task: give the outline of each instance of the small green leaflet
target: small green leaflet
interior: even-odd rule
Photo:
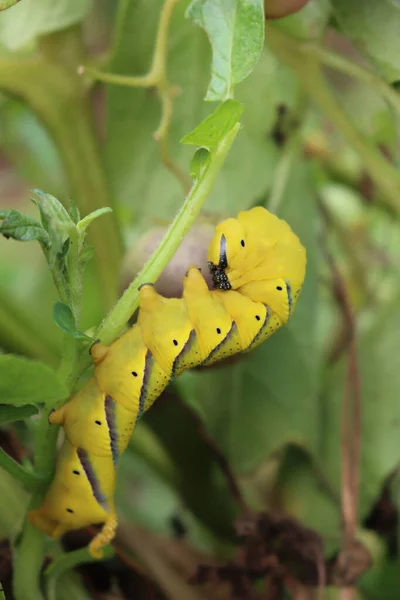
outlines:
[[[196,179],[200,179],[204,170],[209,163],[210,155],[209,151],[205,148],[201,146],[195,153],[192,158],[190,165],[191,177]]]
[[[204,120],[191,132],[186,135],[181,139],[181,143],[185,144],[198,146],[206,148],[212,153],[216,150],[219,144],[223,139],[233,128],[238,122],[243,110],[243,105],[233,100],[227,100],[220,105],[215,111]]]
[[[50,242],[48,234],[38,221],[22,214],[13,209],[0,209],[0,220],[2,220],[0,227],[0,234],[7,238],[12,238],[19,241],[31,241],[36,240],[40,242],[43,246],[47,248]]]
[[[69,306],[61,302],[57,302],[54,306],[53,311],[53,316],[54,320],[60,329],[72,337],[76,339],[84,339],[86,340],[91,338],[83,333],[77,331],[74,317],[72,311]]]
[[[92,221],[105,214],[112,212],[112,209],[109,207],[104,207],[96,210],[92,212],[82,219],[77,225],[78,230],[82,233],[84,232],[91,223]]]

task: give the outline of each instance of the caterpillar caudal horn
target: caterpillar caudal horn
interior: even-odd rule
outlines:
[[[140,308],[137,324],[108,347],[98,342],[92,346],[91,351],[95,367],[93,376],[69,402],[51,415],[50,421],[64,426],[65,439],[58,458],[55,475],[42,505],[29,515],[31,522],[49,536],[58,537],[67,531],[97,523],[103,523],[103,528],[89,546],[93,556],[100,556],[102,548],[113,539],[117,523],[114,504],[115,479],[120,458],[128,443],[136,422],[161,393],[170,381],[186,370],[199,365],[207,365],[236,353],[248,351],[269,337],[291,317],[305,277],[306,253],[298,238],[286,223],[263,208],[257,207],[219,224],[209,247],[208,259],[215,289],[210,291],[199,269],[191,267],[185,276],[183,297],[168,299],[158,294],[152,285],[146,284],[140,288]]]

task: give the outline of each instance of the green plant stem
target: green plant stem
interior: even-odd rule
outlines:
[[[44,535],[34,528],[26,520],[16,555],[13,584],[16,600],[40,600],[41,596],[40,587],[40,572],[42,564],[44,548]],[[59,427],[49,423],[49,418],[52,408],[45,408],[42,412],[39,425],[36,432],[35,455],[34,465],[36,474],[43,479],[43,483],[32,496],[29,506],[28,511],[37,508],[41,503],[45,494],[53,473]],[[71,388],[72,375],[76,368],[78,347],[75,339],[66,334],[65,339],[63,357],[58,370],[59,375]],[[73,273],[77,280],[70,288],[69,293],[71,305],[79,313],[82,295],[81,279],[82,275],[82,266],[78,264],[79,248],[79,239],[77,233],[72,239],[72,251],[71,261],[77,261]],[[65,300],[63,288],[60,288],[61,300]]]
[[[170,226],[166,234],[150,258],[136,278],[127,289],[116,305],[103,321],[98,330],[95,337],[100,338],[103,343],[107,344],[112,342],[120,333],[133,313],[139,306],[139,287],[145,283],[154,283],[160,275],[175,253],[192,225],[211,190],[214,182],[225,160],[227,154],[240,128],[240,124],[236,124],[220,143],[218,147],[213,154],[200,180],[196,180],[183,205]]]
[[[18,480],[23,484],[25,488],[31,491],[37,488],[38,484],[42,481],[36,473],[28,471],[21,465],[12,458],[0,447],[0,466],[4,468],[8,473]]]
[[[400,115],[400,95],[377,74],[371,70],[363,67],[343,56],[328,49],[321,45],[312,43],[304,43],[302,46],[302,51],[317,58],[321,63],[345,74],[364,83],[382,96]]]
[[[0,581],[0,600],[6,600],[6,598],[4,592],[3,587]]]
[[[398,172],[383,156],[373,144],[358,132],[339,105],[326,82],[322,71],[321,64],[317,56],[302,49],[302,43],[286,35],[273,26],[267,25],[267,33],[266,37],[273,51],[280,59],[291,67],[299,78],[305,89],[311,97],[359,155],[363,162],[371,178],[382,195],[382,199],[393,209],[398,213],[400,212],[400,176]]]
[[[86,90],[82,81],[69,65],[64,65],[59,57],[63,55],[63,46],[67,47],[71,57],[70,39],[78,35],[76,29],[72,28],[61,36],[49,36],[45,56],[19,59],[7,58],[0,59],[0,89],[7,93],[22,98],[39,117],[51,134],[61,154],[70,182],[72,195],[83,216],[101,207],[112,205],[92,121]],[[101,296],[107,309],[114,304],[117,297],[117,282],[121,251],[121,243],[115,215],[110,214],[92,224],[89,234],[89,238],[94,247]]]
[[[17,300],[9,298],[4,290],[0,290],[0,321],[1,345],[5,350],[12,351],[23,354],[29,357],[39,359],[53,366],[56,364],[60,351],[59,347],[49,336],[47,330],[42,327],[24,311]]]
[[[58,580],[63,574],[81,564],[95,562],[96,560],[89,552],[87,548],[83,548],[72,552],[64,553],[51,564],[47,569],[45,573],[46,581],[46,593],[47,600],[57,600],[57,596],[56,592]],[[104,559],[108,559],[113,557],[115,553],[113,548],[109,546],[104,549]]]
[[[276,169],[272,186],[268,202],[268,210],[277,214],[284,197],[285,192],[292,168],[299,153],[300,147],[299,140],[294,137],[287,142],[286,146],[283,150]]]

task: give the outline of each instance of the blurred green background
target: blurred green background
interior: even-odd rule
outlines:
[[[266,43],[255,69],[235,90],[235,98],[244,105],[241,130],[202,212],[207,224],[259,204],[287,220],[308,250],[307,278],[292,320],[261,347],[233,364],[185,373],[140,421],[122,463],[116,499],[121,520],[118,546],[140,566],[136,569],[120,556],[105,564],[103,575],[94,567],[66,577],[57,588],[57,598],[171,598],[176,600],[234,598],[233,576],[217,574],[205,587],[186,584],[200,564],[240,562],[232,523],[241,514],[220,459],[223,454],[251,510],[292,517],[318,535],[329,562],[343,549],[343,470],[357,435],[357,417],[351,424],[350,445],[343,444],[345,406],[353,407],[359,382],[361,451],[354,477],[358,487],[356,534],[368,556],[357,572],[357,555],[350,553],[341,581],[353,585],[351,566],[357,575],[354,598],[387,600],[399,598],[398,469],[400,454],[399,349],[400,345],[399,276],[400,239],[399,110],[398,98],[400,5],[394,0],[311,0],[299,12],[266,23]],[[162,0],[24,1],[0,15],[0,209],[13,208],[37,218],[37,210],[30,200],[30,189],[39,187],[65,202],[72,196],[84,214],[100,206],[111,205],[115,211],[93,226],[101,253],[90,262],[85,280],[81,331],[96,326],[122,290],[121,268],[128,249],[132,279],[143,258],[136,243],[154,228],[166,227],[184,201],[185,187],[164,161],[153,135],[160,121],[160,102],[155,90],[103,84],[76,73],[80,63],[120,74],[144,74],[150,66]],[[38,358],[56,367],[62,353],[62,334],[51,317],[57,294],[37,243],[22,244],[0,237],[0,351]],[[210,78],[211,47],[205,31],[184,16],[189,2],[181,0],[174,9],[169,35],[168,78],[182,90],[174,103],[168,138],[168,157],[189,180],[192,149],[178,142],[218,105],[204,101]],[[240,598],[309,598],[317,564],[313,558],[312,577],[305,574],[306,555],[287,539],[277,545],[293,552],[299,573],[271,542],[270,552],[282,562],[284,574],[261,577],[242,566],[251,586]],[[0,468],[0,544],[17,536],[26,505],[26,493]],[[0,443],[8,452],[32,457],[36,416],[0,430]],[[5,550],[0,556],[0,578],[9,599],[12,560]],[[204,254],[204,241],[196,228],[191,232],[193,246]],[[328,587],[325,598],[345,598],[339,588]],[[85,542],[69,536],[68,550]],[[103,264],[110,286],[99,274]]]

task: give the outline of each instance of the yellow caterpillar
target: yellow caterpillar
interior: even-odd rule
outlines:
[[[159,295],[149,283],[140,288],[140,309],[137,323],[109,347],[99,343],[93,345],[91,352],[95,366],[94,375],[70,401],[51,415],[50,420],[64,427],[65,440],[58,458],[56,472],[42,506],[29,514],[30,521],[38,528],[52,537],[59,537],[68,531],[98,523],[104,523],[102,530],[91,542],[90,551],[95,556],[101,556],[101,549],[113,539],[117,523],[114,501],[116,471],[120,457],[127,445],[137,420],[152,404],[171,380],[196,365],[207,365],[227,356],[249,350],[264,341],[289,319],[298,298],[305,275],[306,253],[298,238],[286,223],[260,206],[219,223],[210,245],[208,256],[215,289],[210,291],[199,270],[192,266],[185,275],[183,299],[167,299]]]

